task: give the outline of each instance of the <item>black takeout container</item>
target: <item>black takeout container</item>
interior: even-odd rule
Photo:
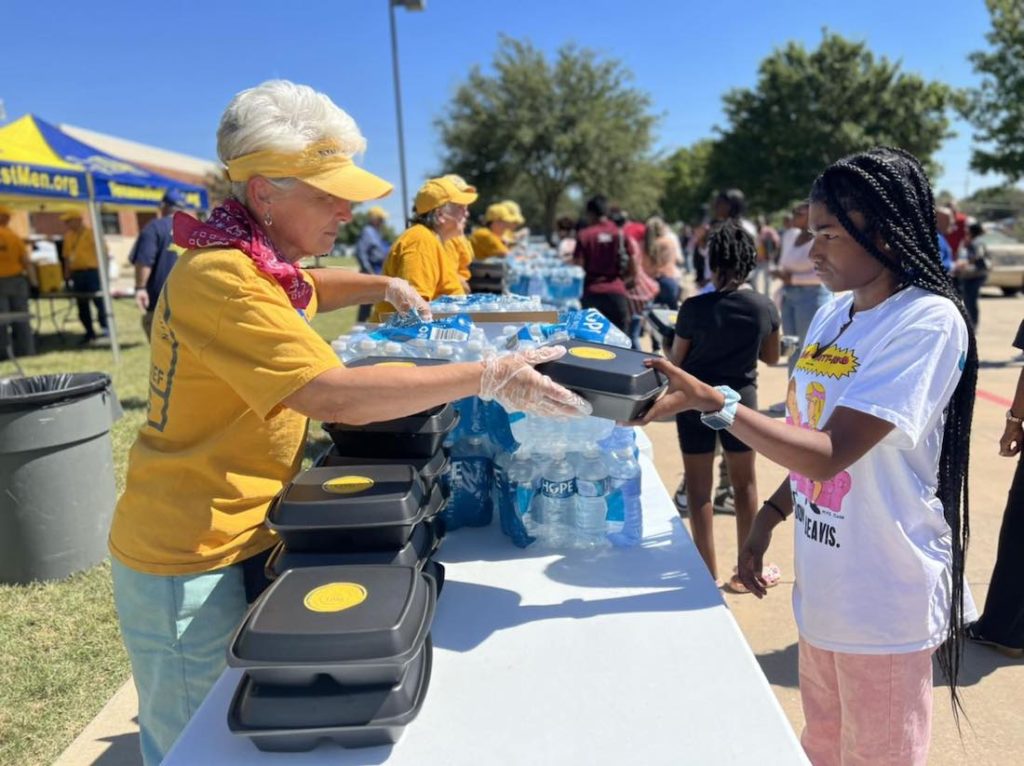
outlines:
[[[319,678],[311,684],[302,686],[277,686],[258,683],[244,675],[229,706],[228,725],[232,733],[249,737],[260,751],[310,751],[322,741],[331,741],[344,747],[366,747],[391,744],[399,739],[406,725],[414,719],[421,709],[429,684],[432,666],[432,646],[428,636],[398,683],[363,686],[341,685],[326,677]]]
[[[444,450],[440,450],[431,456],[423,458],[380,458],[352,457],[339,454],[336,447],[332,447],[316,461],[318,466],[327,467],[347,467],[361,465],[410,465],[418,472],[424,484],[425,490],[429,493],[437,483],[441,476],[450,469],[450,459]]]
[[[374,565],[370,566],[332,566],[289,570],[274,581],[248,612],[228,646],[227,665],[244,669],[255,683],[278,685],[309,685],[323,675],[342,685],[398,684],[421,649],[428,634],[436,605],[435,581],[414,567]]]
[[[620,421],[630,421],[642,416],[667,387],[667,380],[655,370],[644,366],[644,361],[659,356],[634,350],[575,340],[560,342],[568,351],[561,359],[537,365],[536,369],[556,382],[577,393],[593,406],[593,416]]]
[[[338,423],[324,423],[323,428],[335,445],[335,453],[341,456],[361,458],[409,459],[433,457],[440,449],[447,434],[454,429],[458,422],[458,413],[451,404],[445,404],[411,416],[388,421],[357,426]]]
[[[414,527],[406,544],[397,550],[357,551],[345,552],[329,551],[301,552],[290,551],[282,541],[273,549],[265,565],[265,572],[269,580],[274,580],[290,569],[327,566],[362,565],[389,565],[414,567],[422,570],[427,560],[438,548],[444,535],[444,526],[441,516],[421,522]]]
[[[316,467],[301,473],[273,500],[265,524],[281,537],[290,552],[339,552],[396,550],[406,545],[416,524],[438,515],[446,503],[439,483],[428,496],[418,473],[409,465]]]
[[[473,260],[469,265],[471,277],[470,281],[504,280],[508,273],[508,266],[507,261],[504,257],[481,260]]]

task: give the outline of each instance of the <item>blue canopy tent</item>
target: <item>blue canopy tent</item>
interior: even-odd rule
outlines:
[[[75,138],[48,122],[29,114],[0,128],[0,196],[26,205],[34,202],[67,203],[66,207],[87,204],[101,265],[100,275],[106,315],[113,318],[106,255],[101,238],[100,207],[150,209],[159,207],[166,193],[172,189],[177,190],[191,208],[204,209],[209,207],[208,193],[205,188],[166,177],[116,157]],[[112,320],[109,324],[111,344],[116,364],[120,356],[115,324]]]

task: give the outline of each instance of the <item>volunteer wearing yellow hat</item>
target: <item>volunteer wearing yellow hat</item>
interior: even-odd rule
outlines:
[[[388,252],[389,246],[382,234],[382,227],[389,216],[385,210],[379,206],[373,206],[367,212],[367,222],[360,233],[360,237],[356,245],[356,257],[360,273],[369,274],[381,274],[383,265]],[[357,314],[357,321],[364,322],[370,317],[371,304],[364,304],[359,306]]]
[[[107,334],[107,321],[102,297],[95,297],[101,290],[101,284],[98,259],[93,231],[83,225],[82,214],[73,211],[61,215],[61,219],[67,225],[62,247],[65,280],[70,280],[72,291],[82,294],[76,298],[79,318],[85,330],[85,335],[81,342],[86,345],[97,338],[93,324],[90,302],[95,304],[102,333]]]
[[[519,229],[526,223],[518,203],[512,200],[505,200],[500,203],[505,206],[509,214],[509,220],[512,225],[512,227],[504,233],[503,238],[506,243],[511,246],[529,234],[529,229]]]
[[[366,144],[354,121],[325,95],[291,82],[271,81],[236,95],[222,117],[218,133],[218,155],[227,166],[233,196],[203,223],[179,212],[174,217],[174,238],[184,249],[158,298],[151,342],[150,397],[147,418],[130,453],[126,487],[116,509],[110,535],[115,602],[138,693],[141,749],[146,766],[158,765],[225,666],[226,644],[261,586],[264,557],[276,540],[264,525],[269,503],[301,467],[309,418],[357,425],[409,415],[472,394],[497,400],[509,409],[566,414],[587,410],[582,400],[532,370],[531,365],[560,355],[560,351],[425,368],[344,368],[329,346],[308,324],[317,312],[383,299],[400,311],[430,309],[405,280],[332,269],[303,272],[295,265],[301,258],[330,250],[339,225],[351,218],[351,202],[372,200],[390,193],[391,185],[355,165],[352,159]]]
[[[26,275],[30,264],[28,251],[22,239],[8,227],[12,210],[0,204],[0,312],[29,312],[29,282]],[[9,331],[7,325],[0,326],[0,360],[6,355],[8,347],[8,333],[13,331],[13,349],[15,356],[26,356],[34,353],[34,339],[29,320],[13,324]]]
[[[446,242],[462,233],[468,213],[467,206],[477,199],[476,190],[456,177],[445,176],[427,181],[418,191],[414,204],[414,215],[412,224],[393,244],[383,267],[383,274],[405,278],[425,300],[430,301],[442,295],[461,295],[465,292],[457,273],[457,263],[445,249]],[[391,310],[386,304],[377,304],[373,315],[375,319]]]
[[[514,228],[514,216],[504,203],[496,203],[488,206],[485,215],[485,226],[476,228],[470,238],[476,260],[481,260],[486,258],[503,256],[508,253],[508,247],[504,240],[504,234]]]
[[[445,242],[445,249],[449,257],[454,263],[459,280],[465,293],[470,293],[469,280],[471,276],[470,265],[473,259],[473,248],[463,229],[459,234]],[[469,188],[468,184],[458,175],[451,174],[446,176],[461,189]]]

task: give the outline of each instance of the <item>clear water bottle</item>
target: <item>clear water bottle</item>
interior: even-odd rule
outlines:
[[[608,499],[608,537],[613,544],[620,547],[628,547],[638,545],[643,536],[641,496],[641,468],[634,455],[632,445],[619,442],[608,455],[606,464],[611,484],[611,492]]]
[[[609,473],[597,444],[589,444],[584,449],[580,456],[576,479],[577,495],[575,513],[575,547],[586,549],[600,548],[607,546],[606,527],[606,519],[608,511]]]
[[[403,344],[391,341],[383,343],[381,350],[382,355],[387,357],[396,358],[404,357],[406,355]]]
[[[348,343],[347,339],[342,339],[340,338],[331,342],[331,347],[339,358],[344,361],[348,353]]]
[[[550,454],[549,459],[542,469],[539,492],[532,509],[539,539],[548,547],[557,548],[566,547],[571,541],[572,531],[569,525],[573,522],[576,496],[575,472],[562,450],[556,450]]]
[[[363,358],[373,356],[378,352],[378,343],[370,338],[364,338],[356,343],[355,356],[357,358]]]

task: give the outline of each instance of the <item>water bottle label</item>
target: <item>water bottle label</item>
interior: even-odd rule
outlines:
[[[594,480],[577,478],[576,481],[577,494],[581,497],[593,498],[598,497],[605,497],[608,493],[608,479],[602,479]]]
[[[518,484],[515,489],[515,510],[520,517],[525,516],[529,511],[534,495],[534,488],[528,484]]]
[[[608,495],[606,520],[610,524],[617,524],[621,526],[625,520],[625,507],[621,489],[615,489]]]
[[[571,479],[560,481],[550,481],[542,478],[541,485],[541,492],[545,497],[555,499],[565,499],[570,498],[576,494],[576,479]]]

